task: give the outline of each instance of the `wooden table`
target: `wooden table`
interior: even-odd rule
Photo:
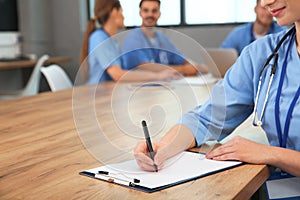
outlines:
[[[88,131],[93,131],[89,124],[91,120],[85,115],[93,104],[96,109],[96,117],[101,120],[101,129],[107,132],[106,138],[110,139],[111,144],[118,144],[121,138],[123,144],[129,141],[128,146],[132,146],[137,140],[131,141],[128,136],[122,138],[113,136],[120,135],[120,128],[114,125],[111,106],[116,90],[121,97],[131,91],[126,84],[118,84],[109,83],[96,88],[89,86],[81,86],[76,89],[72,106],[72,89],[53,93],[43,93],[39,95],[10,101],[0,102],[0,199],[142,199],[146,200],[151,199],[160,200],[175,199],[248,199],[263,183],[270,174],[266,165],[255,165],[247,164],[199,179],[182,184],[157,192],[149,194],[82,176],[77,173],[81,171],[102,165],[95,157],[88,152],[82,141],[84,140],[76,128],[81,128],[81,132]],[[102,154],[109,153],[108,145],[103,141],[96,144]],[[152,97],[163,95],[167,93],[157,90]],[[96,96],[94,103],[86,103],[88,98]],[[149,89],[136,95],[136,99],[143,92],[153,93]],[[185,86],[175,87],[179,90],[184,90]],[[194,91],[204,91],[208,88],[202,88]],[[76,98],[76,94],[82,95],[82,98]],[[76,125],[73,118],[73,113],[76,119]],[[171,126],[167,124],[166,129]],[[75,109],[75,113],[71,112]]]
[[[34,67],[38,60],[39,59],[33,59],[31,60],[25,60],[15,61],[11,61],[1,62],[0,60],[0,70],[14,69],[19,68],[29,68]],[[45,64],[48,65],[57,63],[70,62],[71,60],[72,59],[68,57],[64,57],[60,56],[61,57],[51,57],[47,60]]]

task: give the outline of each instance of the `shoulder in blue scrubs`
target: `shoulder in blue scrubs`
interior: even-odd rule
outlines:
[[[114,65],[122,66],[122,62],[120,56],[121,55],[119,49],[117,42],[110,38],[108,34],[102,29],[96,29],[91,35],[89,39],[89,54],[88,58],[89,66],[89,79],[86,84],[96,84],[103,81],[107,81],[112,80],[112,79],[106,71],[107,68]]]
[[[253,28],[253,23],[251,22],[237,27],[232,30],[223,42],[221,46],[221,48],[235,48],[240,56],[241,52],[243,49],[245,47],[255,40],[256,40],[256,38],[253,33],[252,26]],[[267,34],[270,34],[279,32],[285,29],[285,28],[278,25],[277,24],[276,22],[273,22]]]

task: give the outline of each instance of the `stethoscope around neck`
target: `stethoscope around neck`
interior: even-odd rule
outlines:
[[[282,67],[282,70],[280,76],[279,83],[275,100],[275,118],[277,134],[279,142],[280,147],[286,148],[292,114],[294,110],[297,101],[298,101],[300,94],[300,87],[298,87],[296,94],[292,100],[288,110],[287,111],[287,115],[285,121],[284,128],[282,129],[280,121],[280,99],[283,86],[284,78],[286,73],[288,56],[295,37],[296,28],[292,27],[283,37],[279,42],[276,47],[272,54],[268,57],[262,68],[260,72],[258,87],[256,96],[255,100],[253,125],[257,126],[261,126],[263,124],[262,120],[264,115],[273,79],[276,72],[278,60],[278,51],[284,41],[290,36],[290,38],[287,49]],[[259,96],[261,91],[262,77],[263,72],[269,63],[274,58],[274,63],[271,70],[270,77],[266,94],[262,109],[261,115],[258,117],[257,107],[258,101]]]
[[[256,126],[262,126],[262,121],[265,111],[269,96],[270,91],[277,68],[278,60],[278,51],[282,44],[287,38],[287,37],[291,35],[291,42],[292,40],[292,39],[295,34],[295,27],[292,27],[282,38],[277,45],[275,49],[269,57],[268,57],[260,71],[259,78],[259,80],[257,92],[255,99],[254,112],[253,125]],[[262,79],[262,75],[265,69],[269,64],[272,59],[274,59],[274,63],[271,70],[269,83],[268,84],[266,95],[264,100],[262,110],[260,116],[258,116],[257,107],[259,98],[261,91]],[[290,48],[290,46],[289,46],[287,51],[286,53],[287,55]]]

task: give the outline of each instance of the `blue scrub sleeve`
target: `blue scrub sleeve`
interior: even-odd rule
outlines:
[[[205,103],[197,107],[183,116],[178,123],[186,126],[192,131],[196,140],[198,146],[209,140],[221,140],[229,134],[239,125],[252,113],[254,104],[253,99],[254,89],[253,78],[253,71],[251,65],[251,60],[247,50],[239,58],[226,75],[223,80],[219,81],[213,89],[210,99]]]

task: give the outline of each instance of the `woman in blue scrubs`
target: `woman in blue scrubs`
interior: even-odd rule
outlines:
[[[245,48],[236,62],[221,81],[215,86],[209,101],[184,115],[174,127],[158,142],[154,144],[155,157],[153,162],[147,155],[147,146],[145,142],[139,143],[135,149],[135,155],[137,162],[142,169],[149,171],[154,171],[153,164],[157,165],[160,170],[165,160],[184,150],[200,145],[210,139],[221,139],[228,135],[240,124],[254,112],[257,116],[253,123],[263,128],[270,142],[270,146],[254,142],[238,136],[207,154],[206,158],[217,160],[237,160],[248,163],[272,165],[295,176],[300,176],[300,102],[299,98],[300,92],[300,11],[300,0],[261,0],[261,4],[276,18],[279,25],[286,26],[293,24],[294,28],[286,35],[287,31],[267,36],[254,42]],[[284,36],[286,36],[278,48],[277,54],[273,54],[263,70],[262,69],[267,59],[274,51]],[[257,86],[261,77],[261,87]],[[267,104],[263,104],[267,98]]]
[[[179,79],[178,75],[174,70],[168,69],[155,73],[154,72],[137,70],[134,71],[122,70],[122,57],[117,42],[113,39],[111,37],[116,34],[119,30],[124,28],[124,19],[121,6],[119,0],[96,0],[95,2],[94,13],[95,17],[89,21],[81,53],[81,74],[85,82],[87,79],[87,84],[96,84],[100,82],[112,80],[117,81],[121,80],[124,81],[152,81],[156,80],[160,81],[168,79]],[[101,25],[101,29],[96,29],[96,21]]]

